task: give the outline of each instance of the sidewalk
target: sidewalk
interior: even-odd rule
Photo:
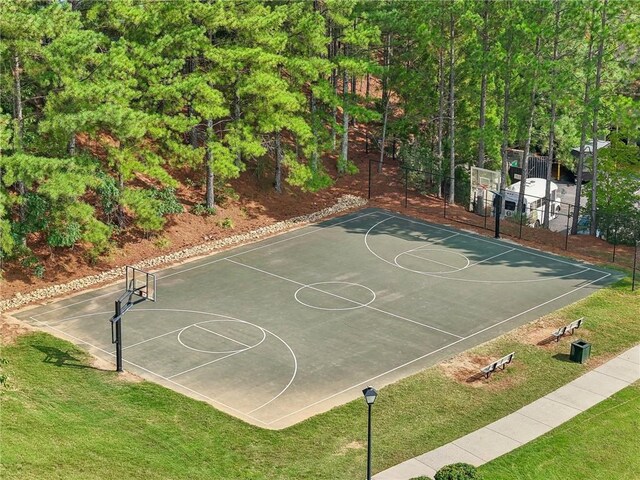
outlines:
[[[520,446],[542,435],[640,379],[640,344],[615,358],[540,399],[497,421],[450,443],[379,473],[372,478],[376,480],[406,480],[423,475],[433,477],[440,468],[451,463],[463,462],[479,466],[515,449]]]

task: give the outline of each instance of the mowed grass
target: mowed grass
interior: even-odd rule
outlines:
[[[365,474],[367,421],[364,401],[359,399],[281,431],[270,431],[251,426],[218,411],[207,404],[189,398],[149,382],[129,382],[114,372],[94,369],[87,355],[70,343],[40,332],[20,337],[15,344],[4,346],[0,355],[7,363],[0,366],[7,379],[0,391],[0,477],[4,479],[322,479],[332,480],[361,478]],[[476,353],[497,357],[515,349],[517,361],[487,381],[470,383],[455,381],[436,366],[381,390],[373,410],[373,471],[379,471],[451,441],[516,410],[582,374],[594,365],[640,342],[640,292],[632,293],[628,278],[552,315],[559,325],[584,315],[588,319],[579,336],[593,343],[591,364],[583,365],[565,361],[571,338],[543,347],[522,339],[527,336],[510,334],[474,349]],[[63,362],[54,360],[61,354],[72,356]],[[618,449],[633,448],[626,443]]]
[[[498,480],[563,480],[571,478],[598,480],[637,480],[640,476],[640,383],[636,383],[543,436],[479,468],[485,479]]]

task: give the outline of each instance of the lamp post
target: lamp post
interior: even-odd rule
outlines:
[[[367,474],[366,479],[371,480],[371,462],[372,440],[371,417],[372,406],[377,398],[377,391],[373,387],[369,386],[363,390],[363,394],[366,402],[368,406],[368,429],[367,452]]]

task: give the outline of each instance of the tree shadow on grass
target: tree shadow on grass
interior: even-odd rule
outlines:
[[[95,367],[81,363],[81,360],[73,356],[71,353],[63,351],[57,348],[41,345],[34,345],[35,348],[45,354],[44,363],[52,364],[59,367],[62,366],[76,368],[84,368],[101,370]]]

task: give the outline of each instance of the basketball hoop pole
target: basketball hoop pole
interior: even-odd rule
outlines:
[[[115,339],[112,338],[112,341],[115,340],[116,348],[116,372],[123,372],[122,357],[122,337],[121,322],[122,316],[121,303],[121,299],[115,300],[115,310],[114,319],[111,321],[115,324],[113,326],[115,329]]]
[[[111,323],[112,344],[116,345],[116,372],[123,372],[122,337],[122,318],[126,312],[138,303],[148,300],[155,302],[156,298],[155,294],[156,290],[156,275],[131,266],[126,266],[125,275],[125,292],[115,302],[114,314],[110,321]],[[134,296],[138,298],[133,300]]]
[[[116,345],[116,372],[123,372],[122,337],[122,318],[124,314],[136,304],[146,300],[144,297],[132,302],[131,299],[133,292],[127,290],[119,299],[115,301],[115,310],[114,315],[111,320],[112,328],[112,343]],[[127,300],[124,309],[122,307],[122,301]]]

